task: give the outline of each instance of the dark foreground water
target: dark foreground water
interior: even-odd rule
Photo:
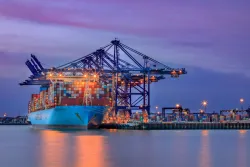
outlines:
[[[209,131],[205,130],[185,131],[123,131],[111,130],[89,131],[63,131],[41,130],[35,130],[28,126],[0,126],[0,166],[3,167],[163,167],[167,166],[172,167],[227,167],[250,167],[250,131],[240,130],[225,130]]]

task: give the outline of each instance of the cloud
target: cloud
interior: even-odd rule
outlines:
[[[172,44],[177,46],[184,47],[200,48],[205,48],[210,47],[214,44],[211,42],[206,42],[198,41],[200,42],[196,41],[194,42],[192,41],[175,41],[177,42],[172,42]]]
[[[204,30],[205,31],[215,30],[220,33],[233,31],[235,28],[239,28],[243,24],[249,28],[249,24],[245,23],[249,19],[247,15],[249,3],[242,4],[231,1],[227,1],[227,6],[223,2],[211,1],[207,3],[196,1],[192,1],[188,3],[183,2],[181,3],[173,1],[162,1],[158,0],[153,3],[150,1],[140,1],[136,2],[128,1],[118,1],[120,2],[112,1],[102,2],[94,0],[92,1],[81,1],[77,0],[69,2],[65,0],[59,1],[48,1],[50,0],[40,1],[37,0],[33,1],[27,0],[21,1],[14,0],[10,1],[5,1],[1,3],[0,11],[1,15],[45,24],[56,24],[69,26],[105,30],[131,33],[161,37],[159,36],[169,37],[173,32],[175,36],[179,32],[180,36],[184,32],[191,31],[195,32]]]
[[[5,106],[4,110],[9,109],[13,111],[25,107],[31,93],[26,90],[19,90],[18,83],[24,80],[31,74],[24,63],[31,53],[35,54],[45,67],[57,66],[78,58],[98,49],[117,37],[125,44],[171,67],[187,67],[188,75],[183,77],[180,81],[163,81],[154,89],[155,95],[152,99],[152,105],[159,103],[164,106],[165,101],[158,101],[159,95],[172,94],[167,101],[173,105],[178,102],[192,108],[199,108],[199,103],[204,98],[208,99],[210,108],[220,109],[221,105],[226,108],[236,106],[239,98],[243,96],[248,97],[249,92],[246,91],[249,78],[244,78],[244,76],[250,77],[250,68],[248,63],[250,59],[250,10],[249,12],[250,2],[246,0],[237,1],[233,0],[214,0],[204,1],[196,0],[182,1],[170,0],[166,1],[160,0],[139,0],[135,1],[129,0],[108,0],[104,1],[98,0],[42,0],[0,0],[0,59],[0,71],[1,89],[4,99],[0,100],[5,105],[14,97],[20,98],[20,94],[26,94],[21,106]],[[11,95],[9,89],[13,90]],[[194,96],[184,96],[190,94]],[[223,72],[228,74],[219,74]],[[9,86],[8,91],[5,89]]]
[[[111,0],[105,2],[97,0],[89,1],[90,0],[82,1],[78,0],[68,1],[64,0],[58,1],[52,1],[24,0],[22,1],[12,0],[10,1],[1,1],[0,10],[0,18],[2,25],[0,33],[0,49],[4,51],[10,51],[18,53],[28,53],[30,52],[47,57],[52,55],[57,57],[60,65],[63,61],[59,58],[62,57],[67,61],[84,55],[95,50],[109,42],[113,37],[118,37],[122,40],[128,42],[127,45],[136,48],[140,51],[154,57],[167,63],[174,63],[182,65],[190,65],[220,72],[230,72],[243,73],[248,76],[249,68],[246,62],[249,60],[250,48],[249,50],[250,37],[249,2],[245,1],[236,2],[231,0],[218,2],[214,0],[207,2],[192,0],[188,2],[184,1],[153,1],[119,1],[119,2]]]

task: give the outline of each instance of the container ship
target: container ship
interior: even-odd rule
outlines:
[[[29,109],[28,120],[32,125],[33,127],[44,128],[74,128],[87,129],[98,128],[102,121],[105,113],[107,111],[111,108],[112,104],[112,80],[100,81],[98,74],[92,73],[87,73],[82,76],[67,76],[63,74],[57,73],[48,73],[46,79],[51,81],[49,85],[41,85],[39,94],[32,94],[30,102],[28,107]]]

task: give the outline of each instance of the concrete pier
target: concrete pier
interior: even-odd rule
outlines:
[[[122,129],[141,130],[186,130],[213,129],[232,129],[250,129],[250,123],[141,123],[139,124],[134,126],[123,124],[102,124],[100,127],[100,129]]]

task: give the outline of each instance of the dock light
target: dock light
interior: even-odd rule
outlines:
[[[180,106],[180,104],[176,104],[176,108],[179,108]]]
[[[207,106],[208,102],[207,104],[207,101],[203,101],[202,104],[204,107]]]
[[[179,74],[182,74],[182,70],[179,70]]]
[[[244,100],[242,97],[240,100],[241,106],[241,110],[243,110],[243,106]]]
[[[204,108],[205,113],[206,112],[206,108],[208,104],[208,102],[204,100],[202,103],[202,104]]]

